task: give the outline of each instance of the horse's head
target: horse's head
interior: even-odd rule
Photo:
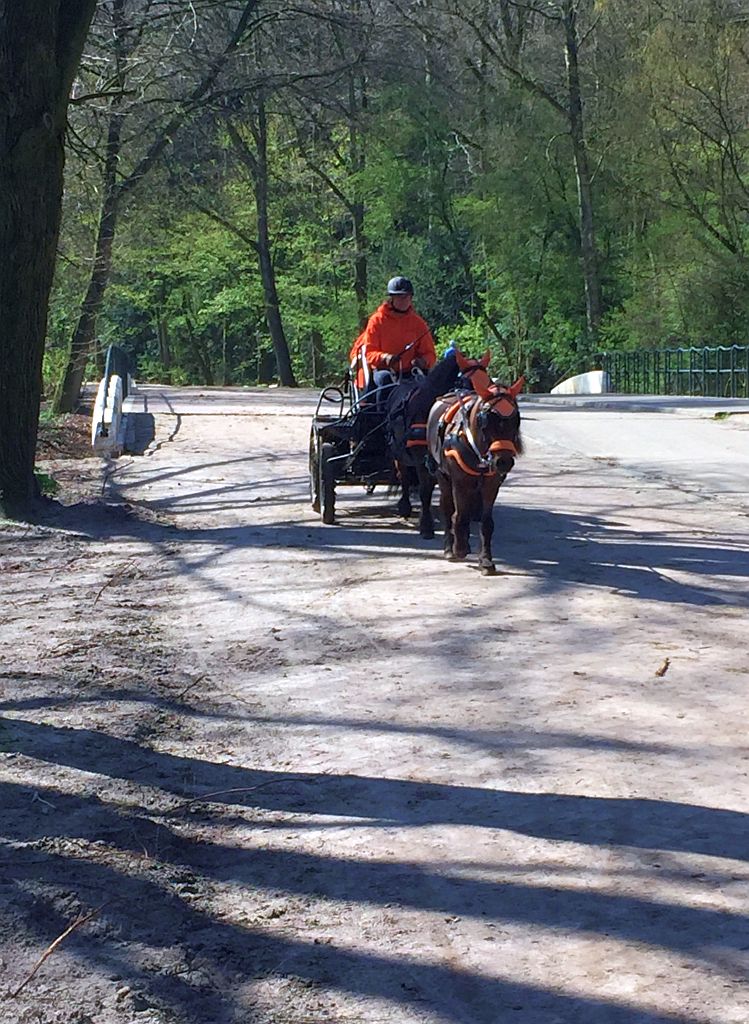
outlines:
[[[480,401],[474,406],[471,417],[475,424],[478,446],[485,459],[491,464],[491,470],[505,477],[513,467],[515,459],[523,451],[520,433],[520,416],[516,399],[525,384],[525,378],[521,377],[508,387],[494,383],[487,373],[490,355],[487,351],[480,360],[467,359],[457,352],[456,359],[462,375],[469,380]]]
[[[479,392],[480,399],[475,412],[479,446],[486,454],[493,470],[502,477],[506,476],[514,466],[515,458],[522,453],[522,441],[520,433],[520,415],[517,403],[517,395],[522,388],[524,382],[522,378],[510,387],[504,387],[492,384],[486,392]]]

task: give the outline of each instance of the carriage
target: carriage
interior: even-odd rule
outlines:
[[[370,387],[370,370],[366,361],[366,353],[363,348],[357,355],[340,386],[328,386],[321,391],[310,430],[309,455],[310,498],[313,510],[319,513],[324,524],[334,523],[336,490],[337,485],[360,485],[371,495],[377,485],[390,485],[393,479],[393,462],[388,447],[385,418],[378,409]],[[363,386],[357,383],[361,378],[364,382]]]
[[[480,520],[481,542],[478,561],[482,574],[491,575],[496,571],[490,550],[494,528],[492,512],[497,493],[522,450],[517,399],[525,380],[521,377],[508,387],[491,380],[487,372],[490,352],[481,359],[467,359],[455,348],[425,374],[411,375],[406,392],[401,388],[407,381],[399,374],[386,398],[378,388],[380,403],[369,389],[369,372],[363,347],[341,387],[327,387],[321,392],[311,429],[309,462],[311,503],[326,525],[334,522],[336,484],[360,484],[371,494],[377,484],[392,484],[397,464],[402,493],[397,511],[406,518],[412,511],[409,491],[416,475],[420,507],[419,534],[427,540],[435,536],[431,502],[435,481],[439,481],[441,513],[445,536],[445,554],[452,560],[463,560],[470,549],[468,541],[471,519]],[[328,404],[336,405],[336,412],[324,412]]]

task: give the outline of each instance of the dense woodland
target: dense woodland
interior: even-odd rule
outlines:
[[[340,377],[351,341],[393,272],[408,274],[416,283],[416,305],[443,343],[457,337],[469,351],[491,346],[498,374],[526,373],[533,386],[548,387],[565,374],[589,367],[600,349],[747,342],[749,166],[749,8],[740,0],[460,0],[313,0],[292,5],[271,0],[181,3],[153,0],[100,0],[72,96],[64,213],[46,354],[48,387],[67,371],[67,401],[72,403],[92,352],[116,341],[134,354],[141,379],[204,384],[321,381]]]

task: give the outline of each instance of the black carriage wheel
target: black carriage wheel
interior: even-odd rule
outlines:
[[[316,513],[320,513],[319,464],[319,456],[317,442],[317,435],[313,427],[310,433],[309,452],[309,481],[310,499],[312,508]]]
[[[329,525],[334,523],[335,507],[335,478],[333,466],[329,461],[336,453],[335,445],[331,443],[323,443],[320,449],[319,460],[319,496],[320,510],[323,523]]]

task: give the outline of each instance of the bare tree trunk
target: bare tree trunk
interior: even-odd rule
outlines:
[[[256,246],[264,295],[266,322],[274,351],[280,383],[284,386],[296,387],[289,351],[282,320],[277,290],[270,238],[269,215],[267,140],[267,120],[264,100],[260,95],[256,108],[256,121],[249,123],[255,145],[254,153],[234,126],[229,120],[227,127],[237,155],[249,172],[253,182],[257,221],[257,241]]]
[[[295,387],[296,383],[291,365],[290,355],[281,316],[271,249],[268,208],[267,122],[264,103],[261,99],[258,105],[257,142],[257,171],[255,179],[255,197],[257,217],[258,243],[258,255],[265,302],[266,319],[276,359],[280,383],[285,386]]]
[[[354,288],[360,327],[363,329],[366,325],[368,318],[368,273],[367,242],[364,227],[364,204],[356,201],[351,208],[355,249],[354,267],[355,271]]]
[[[352,73],[349,79],[349,142],[351,171],[355,178],[355,195],[350,209],[352,220],[355,251],[354,260],[355,277],[354,284],[360,327],[365,328],[368,318],[368,275],[367,242],[365,231],[365,205],[359,195],[360,189],[357,179],[365,167],[366,160],[364,148],[356,122],[357,110],[365,111],[367,103],[366,84],[364,76],[359,76],[360,96],[360,105],[357,101],[356,78]]]
[[[157,319],[157,329],[159,348],[159,358],[161,363],[165,370],[170,370],[172,366],[172,361],[171,348],[167,322],[160,312]]]
[[[37,490],[33,473],[42,385],[42,365],[49,303],[61,214],[67,101],[95,6],[95,0],[67,0],[50,5],[49,0],[0,0],[0,325],[0,512],[15,516],[30,516]]]
[[[594,339],[599,329],[602,313],[602,301],[599,262],[596,246],[591,179],[587,146],[585,138],[583,109],[578,64],[575,0],[563,0],[563,20],[565,35],[565,55],[569,104],[569,124],[573,150],[578,193],[580,228],[580,239],[586,301],[586,315],[589,336]]]
[[[313,385],[317,386],[324,378],[325,372],[325,359],[322,333],[318,330],[312,329],[311,334],[312,377]]]
[[[517,3],[512,0],[498,0],[498,10],[504,41],[502,45],[495,45],[485,26],[472,25],[479,40],[488,50],[508,79],[516,83],[530,94],[543,99],[564,119],[571,137],[578,195],[578,217],[588,333],[594,339],[599,327],[602,314],[602,299],[599,260],[596,245],[592,184],[584,126],[584,117],[578,61],[577,14],[578,0],[560,0],[558,19],[563,28],[566,72],[566,102],[561,101],[538,79],[527,73],[520,60],[526,33],[532,23],[534,5]]]
[[[500,333],[488,312],[483,297],[476,285],[471,258],[460,235],[450,210],[448,195],[443,190],[440,195],[440,200],[438,209],[441,222],[447,230],[456,256],[462,267],[465,282],[471,296],[471,300],[479,315],[490,332],[495,339],[509,364],[513,366],[513,357],[509,345]]]
[[[122,114],[113,111],[109,123],[103,185],[103,200],[97,235],[93,268],[77,325],[73,335],[65,374],[54,404],[55,412],[71,412],[78,401],[89,355],[92,351],[97,317],[112,269],[112,253],[120,195],[117,182],[117,169],[119,160],[122,123]]]

